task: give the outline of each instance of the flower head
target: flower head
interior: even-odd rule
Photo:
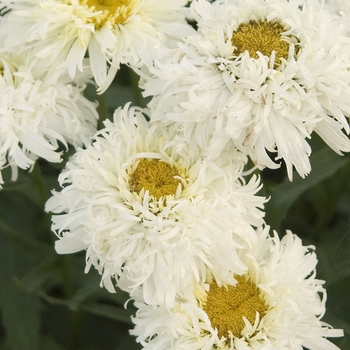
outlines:
[[[221,0],[213,2],[196,0],[191,3],[192,15],[198,23],[198,32],[185,38],[178,49],[165,51],[151,71],[154,76],[145,83],[145,94],[154,97],[150,105],[155,110],[154,119],[166,123],[175,122],[179,130],[183,131],[184,139],[195,138],[202,149],[208,150],[210,156],[216,157],[226,145],[232,143],[251,158],[258,167],[277,168],[280,159],[284,160],[290,180],[294,167],[303,178],[311,169],[309,159],[311,148],[306,140],[315,132],[337,153],[350,151],[348,118],[350,114],[349,100],[350,96],[350,59],[349,55],[350,45],[349,28],[345,18],[330,14],[322,8],[317,0],[292,1],[268,0]]]
[[[276,233],[273,237],[268,236],[268,228],[257,235],[257,240],[253,246],[239,252],[240,258],[248,267],[247,273],[237,277],[234,284],[218,285],[214,279],[209,277],[206,283],[197,284],[191,297],[178,292],[174,307],[168,308],[164,305],[148,305],[141,300],[134,302],[138,309],[133,321],[136,327],[131,332],[146,349],[160,350],[173,349],[209,350],[213,349],[250,350],[256,349],[282,350],[323,349],[332,350],[339,349],[325,338],[343,336],[342,330],[332,328],[320,320],[325,312],[326,291],[322,286],[323,281],[315,279],[315,270],[317,261],[313,246],[304,247],[300,239],[288,231],[281,241]]]
[[[61,192],[54,192],[45,209],[52,212],[53,229],[60,239],[56,243],[57,253],[70,253],[86,249],[87,271],[93,264],[102,275],[102,284],[110,291],[114,291],[113,278],[119,287],[131,293],[142,285],[145,300],[149,303],[161,303],[172,304],[177,290],[188,287],[189,280],[204,280],[207,266],[211,268],[217,281],[227,278],[233,281],[232,273],[243,273],[245,267],[238,258],[237,251],[250,244],[255,236],[254,226],[261,226],[263,213],[258,209],[263,207],[264,198],[255,195],[259,187],[259,181],[254,177],[246,184],[241,174],[246,159],[237,151],[233,160],[228,154],[223,154],[216,162],[205,160],[195,143],[179,149],[175,143],[176,131],[174,127],[160,128],[156,125],[148,125],[143,115],[145,111],[127,106],[114,113],[114,122],[106,121],[105,128],[95,135],[93,144],[85,150],[79,150],[70,161],[58,180],[63,188]]]
[[[39,1],[34,0],[16,2],[8,1],[2,1],[14,10],[6,17],[9,27],[15,20],[19,30],[9,32],[6,42],[8,46],[19,45],[24,42],[30,42],[35,46],[38,58],[50,58],[52,63],[61,63],[68,68],[69,75],[73,78],[77,69],[83,71],[83,58],[88,54],[92,71],[96,82],[101,91],[107,88],[113,79],[121,63],[126,63],[135,68],[143,65],[150,66],[153,62],[157,48],[162,47],[167,41],[187,34],[192,30],[185,22],[185,10],[186,0],[52,0]]]
[[[348,16],[350,15],[350,1],[348,0],[325,0],[325,7],[334,13],[339,13],[343,12],[344,13]]]
[[[65,72],[48,67],[44,62],[39,61],[29,54],[14,54],[10,52],[0,52],[0,170],[9,165],[12,169],[12,179],[15,180],[17,176],[17,167],[24,169],[32,167],[36,158],[40,157],[52,162],[61,162],[61,154],[58,150],[60,143],[67,146],[67,142],[78,146],[82,145],[82,137],[88,137],[96,131],[97,115],[95,104],[86,99],[82,94],[89,77],[85,75],[79,78],[73,83]],[[3,183],[1,176],[0,171],[0,183]]]

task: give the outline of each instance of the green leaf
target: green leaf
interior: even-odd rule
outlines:
[[[5,223],[1,221],[1,216],[0,218],[0,238],[1,236],[5,239],[8,239],[11,243],[16,245],[19,249],[23,250],[27,253],[38,259],[44,256],[49,257],[54,251],[54,247],[35,239],[30,236],[21,233],[13,229]]]
[[[330,324],[335,328],[339,328],[344,330],[344,337],[332,339],[332,342],[336,344],[340,349],[350,349],[350,308],[349,289],[350,277],[341,280],[337,283],[332,285],[327,288],[327,310],[325,315],[322,320],[323,321]]]
[[[68,301],[68,305],[71,310],[77,310],[80,304],[84,301],[89,297],[95,294],[102,288],[99,286],[100,280],[100,276],[99,276],[95,274],[90,274],[84,279],[84,283],[81,286],[73,295]]]
[[[131,350],[135,350],[142,349],[142,346],[136,342],[136,337],[129,335],[125,335],[127,336],[122,337],[118,343],[118,345],[113,349],[116,350],[122,350],[126,349]]]
[[[6,338],[6,344],[10,350],[37,350],[38,348],[41,325],[40,312],[41,310],[39,297],[29,293],[19,288],[18,284],[15,282],[31,264],[31,258],[24,254],[22,250],[9,239],[2,237],[2,241],[0,247],[0,278],[1,282],[0,295],[0,306],[2,317],[2,323],[5,330]],[[3,224],[0,231],[3,231]]]
[[[22,349],[31,350],[37,350],[41,325],[40,314],[40,302],[38,297],[32,294],[26,293],[19,289],[13,281],[7,281],[5,286],[2,286],[0,293],[0,302],[3,325],[5,329],[8,347],[12,350]],[[3,279],[2,284],[5,282]]]
[[[73,306],[75,307],[74,311],[81,310],[97,315],[105,317],[122,323],[131,324],[131,316],[133,308],[125,309],[117,305],[113,305],[105,304],[101,302],[86,302],[79,304]],[[50,303],[54,305],[60,305],[69,308],[71,307],[69,300],[58,298],[47,294],[41,291],[39,294],[43,299]]]
[[[302,193],[329,177],[335,174],[338,170],[349,162],[349,156],[340,156],[327,147],[326,147],[314,153],[310,159],[312,168],[311,173],[304,179],[296,175],[291,183],[287,178],[281,183],[267,190],[268,193],[271,197],[269,201],[266,205],[266,223],[274,229],[279,230],[282,222],[285,218],[290,208]]]
[[[326,283],[327,281],[327,287],[339,282],[343,281],[345,279],[350,277],[350,272],[349,261],[348,259],[344,259],[343,261],[336,263],[336,268],[332,268],[332,273],[327,274]]]
[[[40,341],[40,350],[65,350],[65,348],[61,345],[55,341],[55,340],[48,336],[43,336]]]
[[[107,305],[99,303],[90,303],[86,304],[82,304],[81,307],[84,310],[93,314],[103,316],[110,319],[120,322],[128,324],[132,324],[131,318],[131,314],[130,310],[127,310],[123,308],[111,305]]]
[[[41,172],[40,166],[37,161],[31,173],[20,169],[18,179],[14,182],[10,180],[9,169],[6,169],[4,176],[5,183],[1,192],[1,197],[6,194],[13,196],[13,193],[24,197],[37,207],[38,209],[42,210],[44,205],[50,194],[49,189]]]
[[[53,255],[41,262],[36,266],[32,268],[30,272],[23,278],[17,282],[21,288],[26,290],[30,292],[37,292],[42,289],[47,281],[52,279],[53,276],[57,275],[58,269],[57,256]]]

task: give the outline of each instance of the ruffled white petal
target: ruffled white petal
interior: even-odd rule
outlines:
[[[74,156],[60,176],[61,192],[53,192],[53,196],[47,201],[46,210],[54,213],[52,227],[62,242],[56,245],[58,253],[69,253],[81,246],[77,242],[80,238],[87,252],[87,268],[94,265],[102,275],[102,284],[114,291],[111,281],[115,279],[118,287],[132,293],[142,284],[144,297],[149,304],[163,302],[172,305],[176,291],[182,288],[190,288],[189,283],[193,278],[198,281],[204,280],[208,266],[219,281],[232,278],[232,272],[242,273],[246,268],[238,258],[237,251],[247,245],[252,245],[255,238],[254,227],[262,224],[264,198],[255,195],[259,188],[259,179],[253,177],[246,183],[241,173],[246,160],[237,150],[233,159],[227,152],[214,162],[203,157],[198,147],[192,144],[188,147],[177,147],[176,137],[177,133],[175,127],[163,128],[147,124],[141,110],[127,107],[115,111],[114,122],[106,121],[105,128],[96,134],[93,144],[85,150],[79,150]],[[159,159],[181,170],[182,190],[180,186],[175,194],[154,201],[147,190],[136,194],[130,190],[129,178],[138,161],[143,158]]]
[[[121,63],[125,63],[136,69],[144,65],[148,67],[153,64],[158,49],[170,45],[174,46],[174,41],[194,31],[185,21],[186,6],[187,0],[137,0],[129,2],[130,13],[123,23],[114,22],[112,18],[99,24],[101,11],[95,11],[82,4],[79,0],[64,1],[58,0],[47,0],[38,2],[37,0],[30,0],[26,1],[3,1],[2,3],[12,8],[11,13],[7,16],[4,25],[4,29],[8,34],[4,40],[7,47],[16,47],[30,42],[37,52],[37,57],[49,59],[51,63],[66,68],[73,79],[77,70],[84,71],[83,60],[86,54],[89,53],[91,68],[100,92],[107,89]],[[16,29],[11,25],[16,21]]]
[[[47,62],[38,60],[28,53],[19,55],[3,51],[0,55],[0,64],[3,69],[0,79],[0,170],[10,165],[13,173],[12,180],[16,179],[16,167],[27,169],[33,166],[36,158],[40,157],[52,162],[61,162],[61,153],[58,149],[60,143],[67,148],[68,143],[78,146],[82,144],[82,137],[88,137],[96,131],[97,119],[96,105],[85,98],[82,93],[85,87],[85,83],[90,82],[87,75],[77,78],[75,83],[71,82],[66,73],[48,67]]]
[[[297,1],[279,1],[275,0],[243,1],[225,0],[210,2],[203,0],[196,0],[191,3],[191,14],[198,23],[198,32],[183,39],[176,49],[161,51],[148,79],[144,83],[145,95],[153,97],[149,105],[154,111],[154,120],[164,125],[174,123],[185,139],[195,139],[199,146],[213,158],[217,157],[226,146],[233,144],[252,159],[259,168],[277,168],[283,158],[290,180],[294,169],[304,178],[311,170],[309,159],[312,150],[307,141],[314,132],[318,133],[330,147],[338,153],[348,152],[350,148],[348,119],[350,115],[350,75],[349,71],[350,29],[346,17],[331,15],[315,0]],[[241,23],[247,23],[251,20],[267,20],[282,23],[286,28],[286,34],[299,39],[295,44],[290,45],[288,58],[283,61],[280,67],[274,68],[274,55],[264,57],[259,51],[258,58],[251,58],[247,52],[235,56],[231,38]]]
[[[272,237],[268,236],[268,227],[264,231],[259,231],[257,240],[253,246],[239,252],[240,257],[248,267],[248,274],[252,280],[261,290],[269,308],[264,317],[257,317],[255,323],[251,325],[247,319],[240,337],[233,336],[229,339],[218,337],[217,330],[213,328],[207,315],[201,307],[201,301],[207,290],[205,284],[195,286],[193,295],[187,295],[179,291],[174,307],[168,308],[163,305],[153,306],[145,304],[141,299],[136,299],[135,304],[138,310],[133,320],[135,327],[131,332],[145,349],[160,350],[166,349],[181,350],[185,349],[198,350],[202,349],[249,350],[298,350],[307,349],[311,350],[340,349],[325,338],[343,336],[342,330],[334,329],[320,321],[325,312],[326,290],[322,287],[323,281],[315,279],[315,270],[317,261],[313,246],[307,247],[303,246],[300,239],[289,231],[281,240],[276,233]]]

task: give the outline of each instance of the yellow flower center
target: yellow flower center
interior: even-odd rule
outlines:
[[[96,28],[103,26],[108,20],[112,25],[117,24],[122,24],[128,19],[132,12],[135,7],[136,0],[79,0],[81,4],[86,6],[90,11],[97,12],[102,11],[101,14],[92,18]]]
[[[203,303],[203,309],[207,314],[211,322],[212,328],[217,328],[219,337],[223,337],[229,338],[231,332],[236,337],[241,337],[241,333],[245,326],[243,319],[243,317],[247,318],[250,323],[254,324],[256,317],[256,312],[260,313],[260,319],[264,316],[268,308],[265,303],[257,286],[248,281],[244,276],[235,276],[238,282],[235,286],[219,287],[216,283],[210,284],[210,288],[207,294],[207,299],[205,303]]]
[[[131,174],[129,182],[131,191],[138,193],[143,189],[149,191],[149,194],[157,199],[169,195],[173,195],[177,192],[178,185],[182,182],[174,177],[178,175],[176,168],[175,169],[165,162],[155,159],[141,159],[135,171]]]
[[[237,30],[234,32],[231,40],[232,44],[235,48],[234,53],[236,57],[247,50],[251,58],[258,58],[257,52],[261,53],[265,56],[271,57],[272,52],[276,51],[275,62],[280,63],[281,58],[287,59],[291,42],[297,42],[296,38],[292,36],[283,36],[282,34],[285,30],[281,23],[275,22],[276,23],[265,21],[251,21],[248,23],[242,23]]]

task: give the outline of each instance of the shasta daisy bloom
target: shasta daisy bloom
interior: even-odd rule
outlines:
[[[231,272],[242,274],[246,267],[239,260],[236,251],[249,244],[255,236],[254,227],[262,224],[264,198],[255,195],[260,186],[257,177],[245,184],[241,171],[246,158],[237,152],[233,160],[225,153],[215,163],[200,156],[199,150],[195,144],[178,149],[173,141],[176,136],[176,127],[160,128],[156,125],[148,125],[144,117],[143,110],[126,106],[115,111],[114,122],[106,121],[104,129],[97,133],[91,146],[84,150],[79,150],[69,162],[59,178],[63,191],[53,193],[46,205],[46,210],[52,212],[52,228],[60,238],[56,243],[56,252],[63,254],[86,250],[87,272],[93,264],[102,275],[101,283],[111,292],[115,291],[114,280],[119,288],[131,293],[142,284],[144,298],[149,303],[164,303],[171,306],[176,291],[187,286],[189,280],[203,280],[207,266],[211,268],[218,282],[225,278],[233,279]]]
[[[349,27],[346,23],[346,18],[328,14],[316,0],[292,0],[288,1],[272,0],[221,0],[213,2],[194,0],[191,5],[191,12],[198,24],[198,33],[184,38],[178,49],[168,50],[151,71],[155,76],[145,83],[145,95],[154,97],[150,106],[156,110],[154,119],[165,123],[174,122],[187,138],[195,138],[203,149],[208,149],[210,156],[216,157],[228,143],[232,143],[251,158],[259,168],[277,168],[281,159],[285,162],[289,178],[292,179],[293,166],[303,178],[311,170],[309,156],[312,150],[307,141],[315,131],[335,152],[341,154],[350,150],[348,117],[350,116],[350,55]]]
[[[22,42],[32,42],[38,51],[37,56],[43,58],[49,57],[53,63],[63,61],[73,79],[77,70],[83,71],[83,57],[88,54],[92,71],[96,82],[101,90],[106,89],[114,77],[121,63],[126,63],[134,68],[143,65],[150,66],[158,48],[163,46],[169,40],[181,37],[191,32],[191,28],[185,21],[185,7],[187,0],[53,0],[31,0],[27,1],[3,1],[14,10],[7,19],[10,29],[15,22],[19,29],[13,34],[9,32],[6,45],[18,45]],[[26,33],[25,39],[22,33]]]
[[[325,3],[326,8],[336,13],[340,13],[342,12],[349,16],[350,14],[350,1],[348,0],[326,0]]]
[[[172,308],[168,308],[164,305],[148,305],[141,300],[134,302],[138,309],[133,320],[135,327],[131,332],[145,349],[160,350],[179,349],[196,350],[226,349],[235,350],[301,350],[305,349],[320,350],[331,350],[340,349],[325,338],[343,336],[342,330],[332,328],[320,320],[325,312],[326,290],[322,287],[323,281],[315,279],[317,259],[312,246],[303,246],[301,240],[289,231],[280,241],[276,233],[273,237],[268,236],[268,228],[258,234],[256,244],[239,252],[241,260],[249,267],[245,274],[236,277],[236,283],[219,284],[214,278],[210,278],[204,283],[195,285],[193,289],[194,293],[190,297],[179,292],[176,297],[176,302]]]
[[[58,149],[60,143],[67,147],[67,142],[76,146],[82,145],[82,137],[88,137],[96,131],[97,120],[98,116],[95,108],[95,104],[86,99],[82,94],[85,84],[88,80],[87,76],[81,77],[73,84],[67,74],[46,66],[45,62],[38,61],[28,54],[15,54],[7,52],[0,52],[0,183],[4,183],[1,177],[1,170],[9,165],[12,169],[12,179],[16,180],[18,167],[24,169],[31,168],[38,156],[50,162],[61,162],[61,153]]]

